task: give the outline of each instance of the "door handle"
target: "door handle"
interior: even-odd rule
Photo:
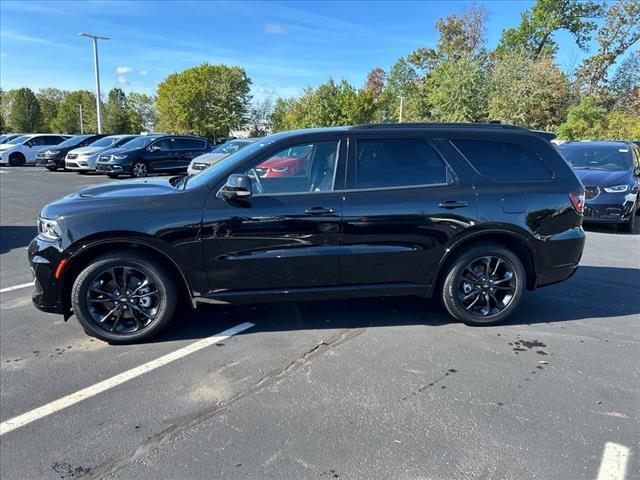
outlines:
[[[333,214],[334,210],[330,208],[320,207],[313,207],[305,210],[305,214],[312,215],[322,215]]]
[[[441,208],[450,209],[463,208],[468,206],[468,203],[465,201],[447,201],[445,202],[439,203],[439,207]]]

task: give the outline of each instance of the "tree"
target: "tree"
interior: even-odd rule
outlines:
[[[604,25],[597,32],[597,40],[599,45],[597,53],[589,58],[585,59],[577,74],[579,82],[583,89],[585,95],[592,95],[606,81],[608,70],[627,49],[640,40],[640,0],[618,0],[608,9]]]
[[[171,132],[200,134],[213,138],[220,136],[228,136],[230,130],[239,128],[245,124],[250,98],[249,94],[251,82],[242,68],[235,66],[205,64],[170,75],[158,86],[157,101],[160,128]]]
[[[273,108],[273,101],[269,98],[265,98],[264,100],[255,102],[250,108],[248,120],[249,134],[252,137],[261,137],[266,135],[271,131],[272,127],[271,121]]]
[[[377,115],[377,120],[384,122],[395,122],[399,121],[400,102],[400,97],[403,97],[403,121],[419,121],[423,119],[425,115],[425,109],[423,100],[420,96],[419,92],[421,80],[413,64],[403,57],[400,57],[394,64],[389,71],[386,81],[385,88],[380,98]]]
[[[559,137],[567,140],[584,139],[602,139],[606,126],[606,112],[598,103],[597,99],[593,96],[589,96],[582,99],[580,103],[569,108],[566,122],[560,125],[557,131]]]
[[[7,127],[5,119],[4,109],[5,95],[4,91],[1,87],[0,90],[0,133],[4,133]]]
[[[146,131],[153,131],[158,117],[157,111],[155,105],[156,101],[154,97],[140,93],[132,92],[127,97],[127,108],[129,115],[130,132],[135,133]]]
[[[97,132],[97,121],[95,96],[91,91],[85,90],[79,90],[68,93],[59,107],[55,122],[55,130],[64,133],[82,133]],[[80,106],[82,104],[82,129],[81,127]]]
[[[631,111],[640,114],[640,50],[634,52],[619,65],[609,84],[609,89],[614,97],[614,108],[624,111]]]
[[[550,57],[544,57],[537,59],[532,59],[521,52],[514,51],[506,53],[497,59],[489,76],[488,118],[492,120],[496,120],[529,128],[545,130],[551,130],[558,126],[566,117],[569,95],[569,85],[566,77],[554,63]]]
[[[41,109],[42,117],[41,131],[46,132],[52,132],[56,131],[56,125],[55,123],[59,107],[68,92],[55,88],[45,88],[40,90],[36,95]]]
[[[39,103],[33,91],[28,88],[20,88],[15,93],[12,99],[8,121],[12,128],[19,132],[29,133],[38,131],[41,123],[41,113]]]
[[[640,113],[631,113],[616,111],[608,113],[605,120],[606,127],[602,138],[612,140],[623,140],[636,139],[640,138]]]
[[[574,36],[577,45],[582,49],[586,49],[591,38],[591,34],[597,26],[593,19],[601,16],[603,12],[603,4],[592,0],[537,0],[533,7],[524,11],[521,16],[521,21],[518,27],[506,29],[503,33],[497,49],[499,55],[507,51],[521,51],[533,58],[537,58],[542,55],[555,55],[558,47],[552,35],[559,30],[566,30]]]
[[[384,89],[386,77],[386,72],[380,67],[376,67],[368,73],[366,82],[363,89],[370,91],[376,101],[380,99]]]
[[[115,88],[109,91],[104,110],[104,130],[110,134],[119,134],[128,133],[130,130],[130,116],[129,116],[127,99],[126,95],[122,89],[118,88]]]
[[[426,80],[425,86],[426,98],[430,111],[430,115],[435,121],[448,122],[481,122],[487,120],[487,102],[488,98],[487,73],[480,61],[470,57],[462,57],[458,59],[451,59],[438,63]]]

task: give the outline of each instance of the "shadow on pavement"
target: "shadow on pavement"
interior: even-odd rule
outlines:
[[[0,254],[6,253],[14,249],[19,248],[27,247],[31,241],[37,234],[37,226],[0,226]]]
[[[245,333],[306,330],[391,327],[410,325],[424,325],[430,327],[438,327],[454,322],[442,308],[437,300],[422,299],[417,297],[395,297],[389,298],[355,299],[263,304],[240,306],[223,306],[201,305],[195,313],[185,308],[177,312],[169,329],[151,342],[204,338],[243,322],[250,322],[256,325]],[[584,266],[567,282],[542,288],[533,292],[527,292],[517,312],[502,327],[512,325],[525,325],[589,319],[593,318],[626,316],[640,313],[640,269],[590,266]]]

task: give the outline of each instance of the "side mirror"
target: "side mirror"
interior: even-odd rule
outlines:
[[[147,148],[147,149],[149,152],[153,152],[152,153],[160,150],[160,147],[152,145]]]
[[[31,148],[33,145],[31,141],[28,141],[24,144],[28,147]]]
[[[228,177],[226,184],[220,189],[220,193],[224,199],[228,200],[248,198],[252,196],[252,186],[250,177],[245,175],[233,174]]]

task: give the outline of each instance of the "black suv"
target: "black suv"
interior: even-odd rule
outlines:
[[[88,135],[80,135],[74,136],[51,148],[39,151],[36,156],[36,164],[40,166],[44,166],[52,172],[65,167],[65,157],[70,150],[87,146],[101,138],[107,136],[103,134],[90,134]]]
[[[150,173],[181,173],[186,171],[192,159],[204,153],[211,151],[211,145],[206,138],[194,136],[154,134],[150,135],[143,135],[123,145],[118,150],[110,150],[108,155],[101,155],[96,164],[96,172],[104,173],[113,178],[123,174],[135,177],[145,177]]]
[[[625,232],[633,232],[637,214],[640,210],[640,148],[634,142],[608,141],[589,141],[587,142],[566,142],[558,147],[560,151],[584,185],[586,200],[584,215],[584,222],[617,224],[618,229]]]
[[[585,236],[581,227],[585,192],[575,174],[548,140],[526,129],[502,125],[404,124],[325,128],[273,134],[229,156],[194,177],[157,178],[93,186],[43,207],[39,221],[39,234],[29,246],[29,259],[37,280],[33,300],[38,309],[70,316],[73,311],[87,333],[111,342],[139,341],[156,333],[169,323],[181,292],[193,303],[238,303],[321,298],[409,295],[439,298],[452,317],[472,325],[495,324],[514,312],[525,290],[565,280],[573,274],[581,257]]]

